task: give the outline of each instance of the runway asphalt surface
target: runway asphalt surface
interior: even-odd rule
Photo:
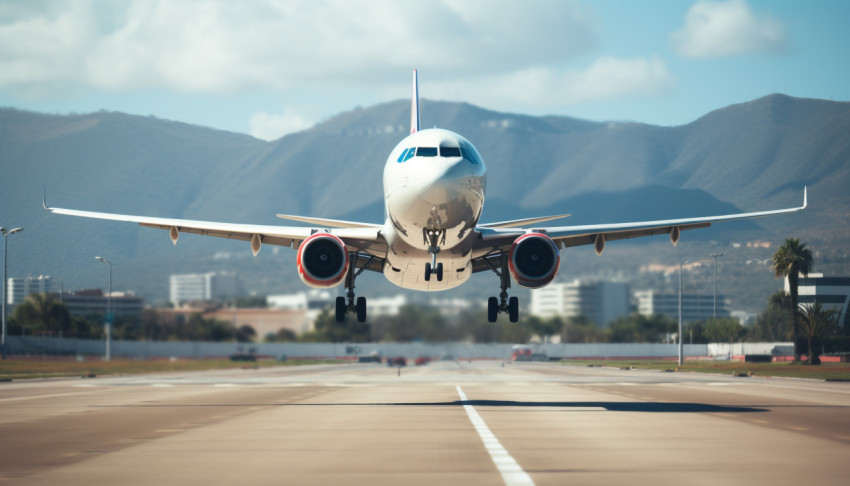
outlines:
[[[0,482],[20,484],[103,485],[240,484],[397,485],[440,484],[484,485],[707,484],[847,484],[850,476],[850,384],[813,381],[593,368],[542,363],[463,362],[397,369],[375,364],[326,365],[82,379],[33,380],[0,384]]]

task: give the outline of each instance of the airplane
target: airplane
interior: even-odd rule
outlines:
[[[383,273],[388,280],[399,287],[424,291],[442,291],[462,285],[473,273],[493,271],[500,280],[500,294],[488,298],[488,320],[495,323],[500,313],[506,313],[512,323],[519,319],[519,298],[507,295],[512,281],[533,290],[551,283],[560,269],[560,250],[581,245],[593,245],[597,255],[601,255],[607,242],[668,233],[673,246],[678,242],[682,231],[709,227],[712,223],[791,213],[806,209],[808,189],[804,188],[803,206],[785,209],[705,217],[624,223],[569,226],[541,226],[540,223],[566,218],[567,214],[479,224],[484,205],[487,176],[484,160],[472,143],[459,134],[443,129],[420,129],[418,71],[413,70],[410,132],[389,154],[384,169],[385,223],[378,224],[279,214],[278,218],[305,223],[309,226],[287,226],[240,224],[126,215],[49,207],[43,200],[43,207],[52,213],[89,218],[131,222],[168,231],[172,242],[176,245],[180,232],[248,241],[255,257],[263,244],[287,246],[297,250],[296,263],[299,276],[307,286],[327,289],[343,283],[348,296],[336,298],[335,318],[341,323],[351,313],[360,323],[366,320],[366,299],[355,295],[355,281],[365,270]]]

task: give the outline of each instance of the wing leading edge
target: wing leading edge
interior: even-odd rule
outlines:
[[[167,230],[172,241],[175,245],[180,233],[189,233],[251,242],[251,248],[256,256],[263,244],[269,244],[297,248],[303,240],[318,231],[326,231],[342,239],[350,250],[357,252],[364,252],[382,259],[386,253],[386,244],[379,233],[380,227],[364,224],[360,226],[327,229],[323,228],[242,224],[128,215],[51,207],[43,203],[44,208],[52,213],[87,218],[116,221],[133,222],[145,227]]]
[[[585,245],[594,245],[599,255],[604,248],[605,242],[663,234],[669,234],[674,245],[678,242],[680,231],[710,227],[714,223],[793,213],[805,209],[807,205],[807,188],[804,188],[803,202],[802,206],[784,209],[716,216],[625,223],[547,227],[534,229],[493,227],[478,227],[481,237],[474,251],[476,256],[485,257],[499,251],[508,251],[516,238],[524,234],[532,232],[544,233],[557,243],[560,248],[564,248]],[[474,266],[475,271],[490,269],[487,265]]]

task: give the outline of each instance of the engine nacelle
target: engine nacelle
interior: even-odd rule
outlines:
[[[302,241],[297,253],[297,267],[298,273],[303,282],[309,286],[316,288],[326,288],[338,285],[345,277],[350,264],[348,251],[343,241],[337,237],[326,233],[316,233]]]
[[[510,251],[509,268],[511,275],[516,283],[524,287],[534,289],[542,287],[550,283],[556,276],[560,262],[559,251],[555,242],[546,235],[537,233],[529,233],[516,239]]]

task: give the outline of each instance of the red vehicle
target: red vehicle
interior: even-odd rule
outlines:
[[[431,361],[430,357],[424,356],[420,356],[415,360],[415,364],[416,366],[420,366],[428,364]]]
[[[532,349],[526,346],[520,346],[518,345],[513,347],[513,351],[511,357],[511,361],[531,361],[532,353]]]

